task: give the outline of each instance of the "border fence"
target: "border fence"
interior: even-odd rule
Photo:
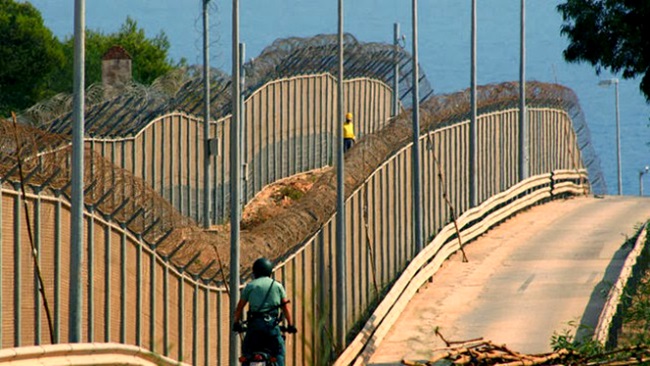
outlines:
[[[185,153],[199,135],[191,135],[200,122],[188,112],[175,112],[136,126],[121,125],[141,135],[144,142],[128,144],[97,137],[87,140],[85,235],[83,342],[119,342],[142,347],[169,358],[198,365],[227,364],[229,290],[221,280],[227,273],[225,251],[218,250],[229,239],[199,230],[189,217],[194,206],[182,198],[196,196],[190,185],[192,178],[201,180],[198,171],[161,152]],[[62,120],[50,126],[59,136],[37,129],[0,123],[0,218],[0,281],[0,348],[66,342],[67,336],[69,237],[69,188],[70,151]],[[348,332],[352,337],[384,290],[413,259],[411,201],[410,113],[403,113],[389,120],[385,109],[391,99],[384,80],[362,79],[349,80],[348,101],[365,123],[358,127],[364,136],[346,155],[346,212],[347,244]],[[299,221],[276,223],[300,238],[277,262],[275,278],[285,284],[301,333],[288,339],[288,365],[327,364],[339,350],[330,339],[335,330],[335,224],[333,196],[325,176],[317,189],[306,194],[297,210],[309,208]],[[310,76],[295,76],[275,81],[261,79],[259,91],[250,94],[246,108],[251,136],[248,142],[248,197],[281,175],[326,163],[332,154],[323,138],[328,108],[311,104],[332,82],[331,75],[320,73]],[[430,242],[443,228],[469,209],[467,180],[469,99],[467,91],[429,98],[422,106],[421,154],[425,238]],[[530,173],[537,175],[559,170],[589,170],[589,185],[595,192],[606,189],[576,97],[570,90],[553,84],[529,83],[528,94],[529,139],[531,148]],[[506,83],[481,87],[479,95],[478,146],[478,181],[479,203],[517,184],[517,83]],[[302,100],[299,111],[312,110],[313,119],[290,117],[281,96]],[[49,325],[43,304],[44,297],[50,301],[52,340],[45,335]],[[44,296],[40,293],[35,264],[44,272]],[[279,124],[266,125],[269,117],[280,113]],[[17,157],[25,163],[24,176],[17,169]],[[273,162],[294,168],[269,169]],[[213,123],[215,132],[228,116]],[[256,238],[243,238],[242,245],[250,245]],[[273,245],[273,237],[258,237]],[[225,142],[219,145],[224,154],[227,150]],[[188,150],[191,162],[198,157]],[[20,193],[21,181],[28,193]],[[110,126],[98,119],[97,126]],[[179,140],[166,139],[179,134]]]

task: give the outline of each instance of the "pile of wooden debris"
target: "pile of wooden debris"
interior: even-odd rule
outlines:
[[[483,365],[487,366],[492,365],[508,366],[523,365],[527,366],[538,365],[574,366],[581,365],[603,365],[614,366],[637,365],[650,365],[650,345],[642,345],[617,349],[595,355],[583,355],[576,351],[564,349],[544,354],[524,354],[516,352],[503,345],[498,345],[481,338],[459,342],[447,341],[438,333],[445,343],[447,347],[433,351],[437,355],[429,361],[401,361],[405,365],[419,366],[432,365],[440,366],[445,365]]]

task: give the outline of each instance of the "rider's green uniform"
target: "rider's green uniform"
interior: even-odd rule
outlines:
[[[269,353],[277,358],[279,366],[283,366],[285,349],[284,342],[278,323],[278,318],[280,311],[282,300],[287,298],[286,292],[282,284],[268,277],[260,277],[248,283],[242,293],[242,299],[249,303],[248,322],[248,330],[244,339],[243,352],[247,353],[255,349],[259,349],[262,344],[268,348]]]

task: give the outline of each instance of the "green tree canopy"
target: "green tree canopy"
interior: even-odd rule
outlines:
[[[12,111],[19,111],[52,94],[47,83],[49,75],[60,67],[63,62],[63,54],[59,42],[45,25],[39,11],[29,3],[20,3],[13,0],[0,0],[0,117],[6,116]]]
[[[567,0],[562,4],[558,5],[557,9],[562,14],[564,23],[561,28],[561,33],[569,38],[570,44],[564,52],[565,59],[570,62],[587,62],[596,68],[596,72],[600,73],[603,68],[615,73],[622,72],[623,78],[631,78],[642,76],[640,88],[649,103],[650,99],[650,1],[646,0]]]
[[[118,45],[124,48],[132,58],[132,68],[134,81],[147,85],[151,84],[156,78],[167,73],[175,67],[172,60],[167,56],[170,44],[166,35],[162,31],[153,38],[147,38],[144,30],[138,27],[137,22],[128,16],[126,20],[117,33],[105,34],[100,31],[86,30],[85,57],[86,69],[85,78],[86,86],[101,82],[102,56],[113,46]],[[74,38],[70,36],[63,41],[63,48],[66,60],[52,84],[58,92],[72,92],[72,85]]]

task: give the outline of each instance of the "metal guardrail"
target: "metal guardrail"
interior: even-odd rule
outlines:
[[[392,286],[390,290],[370,316],[363,328],[336,361],[335,366],[366,364],[373,352],[379,345],[400,314],[419,288],[435,274],[446,259],[467,243],[514,214],[541,201],[566,194],[582,194],[585,187],[586,171],[557,171],[550,174],[543,174],[526,179],[507,190],[492,197],[480,205],[465,212],[454,222],[447,224],[419,254],[415,256]]]
[[[611,334],[611,328],[618,311],[623,296],[623,292],[633,275],[637,262],[645,247],[648,231],[648,222],[640,230],[634,246],[627,256],[620,273],[616,281],[611,287],[609,291],[604,305],[600,315],[595,329],[593,338],[603,345],[607,345],[610,340]]]
[[[188,366],[188,364],[179,362],[139,347],[115,343],[79,343],[75,344],[61,344],[0,349],[0,364],[8,366],[56,366],[60,365],[75,366],[84,366],[88,365],[99,366],[125,365],[136,366]]]

